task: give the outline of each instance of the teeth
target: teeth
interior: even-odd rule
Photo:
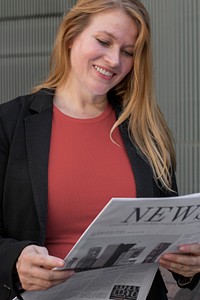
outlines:
[[[113,73],[110,72],[97,66],[95,66],[95,69],[100,73],[104,75],[109,77],[113,76]]]

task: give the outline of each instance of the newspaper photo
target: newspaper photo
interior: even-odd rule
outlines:
[[[35,297],[34,293],[43,293],[40,292],[25,293],[23,297],[28,300],[38,299],[42,300],[51,299],[61,300],[68,299],[84,300],[93,299],[121,299],[142,300],[146,299],[158,266],[157,262],[161,254],[168,252],[177,252],[179,245],[184,244],[199,243],[200,239],[200,193],[183,196],[167,198],[112,198],[84,233],[69,253],[65,258],[65,265],[63,269],[73,269],[77,274],[61,285],[44,292],[44,296]],[[48,298],[48,292],[54,293],[55,297]],[[117,296],[117,293],[121,293],[121,298]]]
[[[200,242],[200,193],[184,196],[165,198],[112,198],[95,220],[91,224],[69,253],[65,259],[65,268],[79,271],[84,270],[115,266],[130,265],[137,263],[143,263],[156,262],[161,254],[165,252],[178,252],[177,246],[182,244]]]

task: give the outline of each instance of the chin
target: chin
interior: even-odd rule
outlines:
[[[93,94],[97,96],[102,96],[107,94],[112,87],[108,88],[101,89],[99,88],[100,89],[93,90]]]

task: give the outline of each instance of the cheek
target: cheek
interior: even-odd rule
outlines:
[[[83,60],[85,50],[84,52],[84,44],[81,39],[76,39],[78,40],[75,40],[71,47],[70,53],[71,59],[75,64],[81,61],[82,60]]]
[[[124,63],[124,68],[123,66],[125,76],[132,70],[133,66],[133,61],[131,60],[129,61]]]
[[[119,77],[121,77],[120,81],[124,79],[122,78],[125,78],[127,74],[129,74],[133,68],[132,62],[131,64],[125,65],[124,63],[124,65],[121,72],[121,76]]]

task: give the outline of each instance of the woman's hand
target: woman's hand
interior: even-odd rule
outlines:
[[[179,253],[167,253],[161,256],[159,262],[161,266],[171,271],[186,277],[192,278],[195,274],[200,273],[200,244],[186,244],[184,245],[179,246]]]
[[[57,271],[52,269],[56,267],[63,267],[65,261],[56,257],[50,256],[46,248],[33,245],[28,245],[30,246],[25,247],[21,253],[16,263],[16,267],[21,284],[23,289],[28,291],[35,290],[44,290],[54,286],[63,282],[72,276],[75,272],[67,270]]]

